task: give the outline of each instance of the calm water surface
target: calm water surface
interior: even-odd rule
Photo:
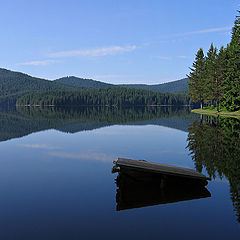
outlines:
[[[240,235],[240,126],[239,121],[234,119],[215,119],[205,118],[201,120],[199,115],[191,114],[188,109],[154,108],[135,109],[83,108],[76,109],[32,108],[22,108],[18,109],[1,109],[0,117],[0,238],[5,240],[12,239],[52,239],[176,239],[238,239]],[[120,211],[116,210],[118,204],[116,200],[117,186],[115,182],[117,175],[110,172],[117,157],[123,157],[135,159],[143,159],[158,163],[163,163],[195,169],[213,178],[206,186],[212,197],[152,205],[151,197],[145,196],[145,207],[139,208],[132,208]]]

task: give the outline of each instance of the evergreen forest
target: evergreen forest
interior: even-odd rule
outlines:
[[[52,81],[35,77],[22,73],[0,68],[0,106],[16,105],[17,101],[20,103],[25,99],[24,101],[31,96],[31,102],[34,97],[34,104],[39,105],[47,104],[48,105],[59,104],[64,105],[68,104],[79,105],[122,105],[126,103],[126,105],[159,104],[157,103],[170,105],[181,104],[184,102],[184,105],[190,103],[186,93],[187,91],[187,79],[184,79],[163,84],[152,85],[140,84],[118,85],[110,84],[90,79],[85,79],[72,76],[70,77],[65,77]],[[77,102],[75,101],[81,97],[75,98],[80,94],[82,95],[81,102]],[[116,94],[117,101],[114,100],[113,94]],[[27,96],[20,100],[19,99],[27,94]],[[122,96],[125,99],[118,99]],[[142,93],[142,98],[138,95]],[[61,101],[60,97],[65,97]],[[99,98],[104,97],[104,100]],[[44,101],[42,99],[46,97]],[[41,101],[39,98],[41,96]],[[157,101],[153,99],[158,99]]]
[[[219,112],[220,110],[227,111],[236,111],[240,110],[240,16],[236,16],[234,26],[232,29],[232,33],[231,42],[225,47],[223,46],[219,49],[212,43],[205,57],[203,48],[200,48],[196,54],[195,60],[192,66],[191,71],[188,76],[189,80],[189,96],[193,102],[199,102],[202,108],[207,105],[211,109],[215,109]]]
[[[189,105],[190,103],[189,97],[183,93],[175,94],[156,92],[145,90],[130,88],[123,88],[119,87],[117,88],[106,88],[92,89],[72,91],[56,91],[40,92],[28,94],[21,97],[17,100],[17,105],[26,106],[89,106],[132,106],[167,105]]]

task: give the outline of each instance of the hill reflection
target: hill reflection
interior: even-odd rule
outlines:
[[[174,128],[179,130],[186,131],[190,123],[196,119],[197,119],[197,115],[191,114],[188,108],[155,107],[133,108],[123,108],[125,109],[102,107],[92,107],[70,108],[52,108],[54,107],[38,108],[19,107],[16,109],[1,109],[0,114],[0,141],[5,141],[14,138],[22,137],[31,133],[37,132],[49,129],[54,129],[62,132],[73,133],[89,130],[93,130],[99,128],[116,124],[123,124],[144,125],[148,124],[164,126]]]

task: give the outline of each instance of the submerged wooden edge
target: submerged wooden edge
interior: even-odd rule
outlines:
[[[188,178],[192,178],[202,180],[211,180],[211,178],[207,177],[204,175],[192,169],[185,168],[179,167],[163,164],[148,162],[144,160],[135,160],[124,158],[118,158],[118,160],[113,162],[117,165],[115,166],[124,167],[129,167],[137,169],[143,171],[158,173],[161,173],[166,175],[179,176]]]

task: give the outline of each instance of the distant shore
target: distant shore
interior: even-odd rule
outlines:
[[[21,104],[17,104],[14,106],[19,107],[189,107],[192,105],[165,105],[161,104],[157,105],[158,104],[150,105],[78,105],[74,104],[70,105],[65,104],[63,105],[50,105],[32,104],[25,104],[27,105]]]
[[[195,110],[191,110],[191,112],[199,114],[208,115],[215,116],[232,117],[240,119],[240,111],[231,112],[227,111],[223,111],[217,112],[216,110],[204,109],[193,109]]]

